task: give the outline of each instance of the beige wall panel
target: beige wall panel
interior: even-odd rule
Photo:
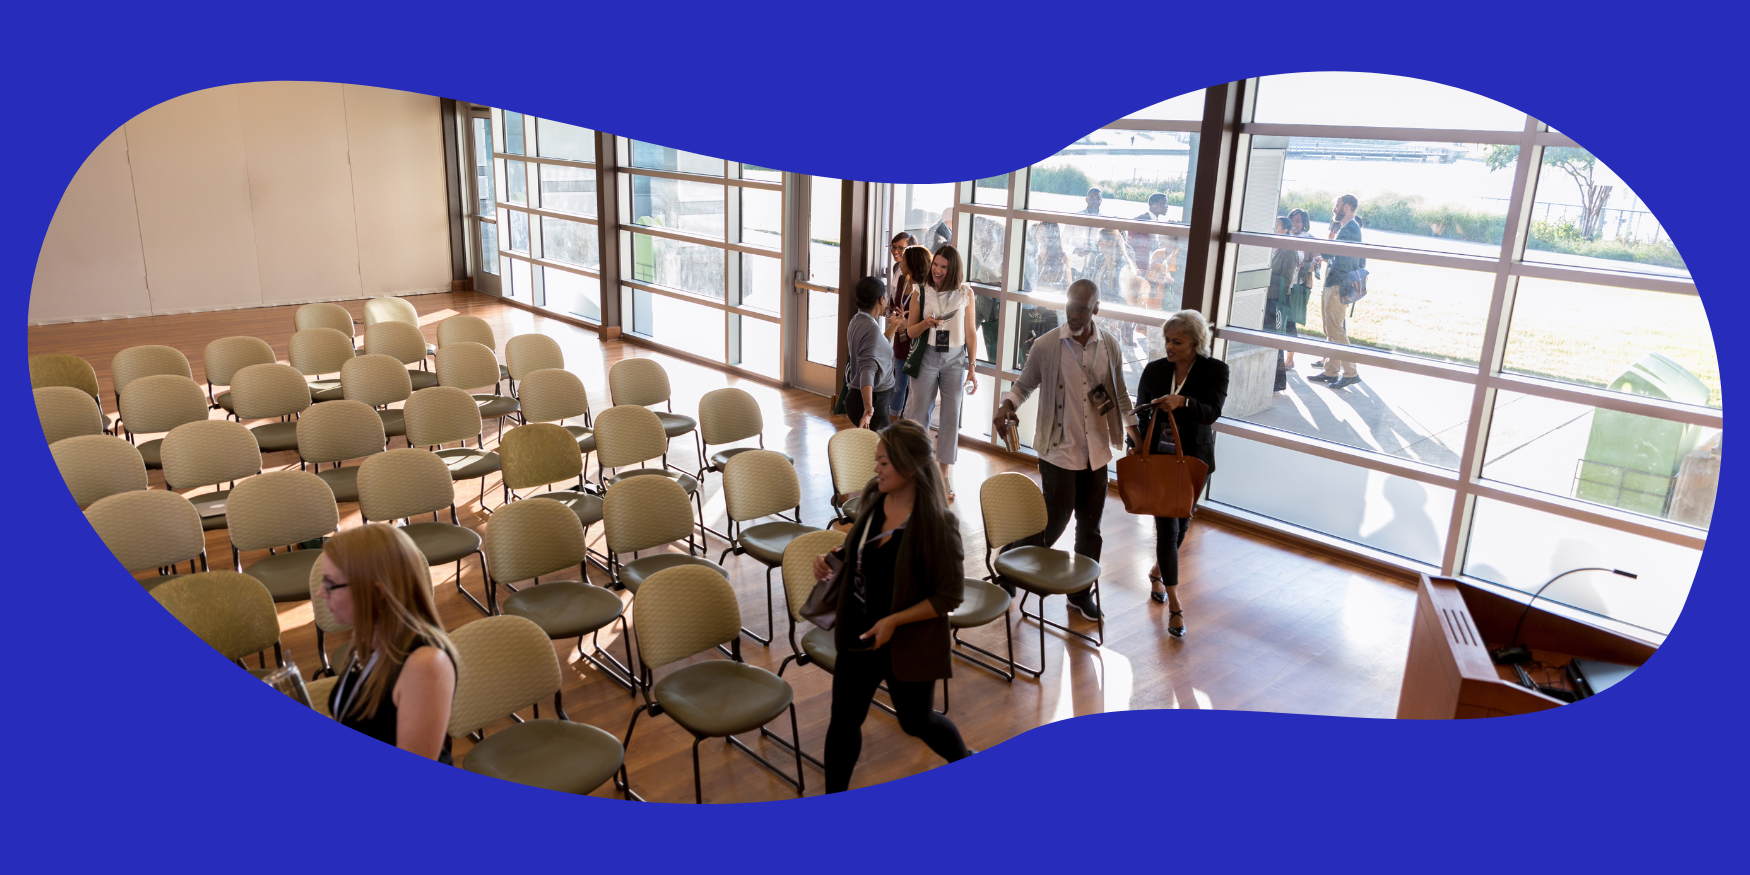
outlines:
[[[117,130],[104,140],[83,163],[64,194],[53,217],[36,264],[28,315],[31,323],[149,314],[151,307],[124,130]]]
[[[340,84],[313,82],[261,82],[234,86],[239,104],[262,300],[268,304],[317,299],[360,297],[358,242],[355,226],[345,104]]]
[[[436,97],[364,86],[344,85],[344,91],[352,164],[352,173],[363,295],[369,296],[450,289],[448,223],[442,131],[439,101]]]

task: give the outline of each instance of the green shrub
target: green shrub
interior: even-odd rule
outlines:
[[[1145,202],[1155,193],[1166,193],[1170,204],[1183,205],[1185,183],[1183,176],[1165,180],[1140,180],[1124,181],[1102,180],[1097,183],[1104,195],[1113,199]]]
[[[1036,166],[1030,171],[1029,190],[1068,195],[1085,195],[1091,186],[1088,176],[1081,169],[1068,165]]]
[[[1651,243],[1635,241],[1594,239],[1588,241],[1571,218],[1553,222],[1539,220],[1532,223],[1527,244],[1529,249],[1613,260],[1648,264],[1686,270],[1686,265],[1676,248],[1668,239],[1662,239]]]

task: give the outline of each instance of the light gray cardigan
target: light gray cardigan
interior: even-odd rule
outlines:
[[[1034,440],[1036,453],[1042,457],[1056,448],[1063,439],[1062,421],[1066,395],[1061,373],[1061,340],[1067,336],[1067,325],[1047,332],[1036,340],[1019,377],[1012,385],[1010,394],[1018,408],[1037,389],[1041,391]],[[1109,332],[1096,326],[1097,335],[1105,349],[1108,368],[1101,381],[1115,401],[1115,407],[1106,416],[1111,446],[1122,448],[1125,438],[1125,425],[1136,425],[1131,398],[1126,390],[1119,370],[1123,361],[1117,338]]]

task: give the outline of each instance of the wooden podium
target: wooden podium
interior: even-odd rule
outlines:
[[[1511,642],[1525,604],[1452,578],[1422,576],[1397,718],[1436,719],[1493,717],[1542,711],[1566,703],[1522,685],[1513,666],[1496,666],[1488,651]],[[1654,645],[1546,611],[1534,603],[1526,614],[1519,644],[1531,650],[1535,660],[1552,667],[1564,665],[1576,657],[1639,667],[1656,651]]]

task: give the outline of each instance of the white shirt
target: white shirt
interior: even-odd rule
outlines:
[[[964,309],[973,303],[969,287],[963,286],[958,289],[946,292],[925,287],[922,292],[923,296],[920,311],[922,319],[938,318],[943,313],[953,313],[953,316],[936,329],[926,331],[913,341],[934,349],[936,331],[948,330],[948,350],[950,355],[966,344],[964,325]]]
[[[1094,331],[1085,346],[1066,336],[1060,343],[1061,371],[1065,401],[1062,422],[1062,441],[1041,459],[1057,467],[1072,470],[1101,470],[1107,466],[1113,455],[1104,418],[1095,412],[1088,401],[1087,392],[1109,368],[1108,358],[1099,331]],[[1096,375],[1095,383],[1088,381],[1088,373]]]

